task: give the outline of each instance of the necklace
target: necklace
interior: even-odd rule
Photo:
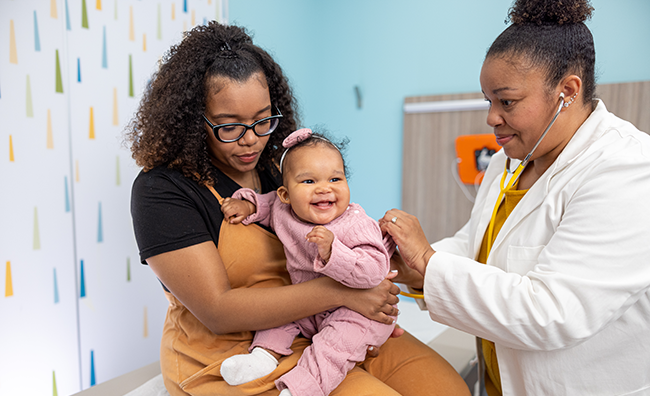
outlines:
[[[253,189],[255,192],[256,193],[261,193],[261,183],[258,172],[255,170],[251,171],[254,173],[252,174],[253,180]]]

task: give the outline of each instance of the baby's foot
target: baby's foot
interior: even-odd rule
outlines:
[[[271,373],[278,365],[277,359],[264,349],[257,347],[249,354],[235,355],[227,359],[222,363],[220,371],[221,375],[228,384],[233,386],[242,384],[265,376]]]
[[[283,389],[279,395],[280,396],[292,396],[292,395],[289,389],[287,388]]]

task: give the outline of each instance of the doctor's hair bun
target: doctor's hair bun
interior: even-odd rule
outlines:
[[[594,9],[591,5],[589,0],[516,0],[514,4],[509,11],[508,18],[514,25],[527,24],[543,25],[554,24],[560,25],[581,23],[591,18],[591,14]]]

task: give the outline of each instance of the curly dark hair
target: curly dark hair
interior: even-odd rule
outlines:
[[[223,77],[240,82],[246,82],[253,74],[262,72],[266,78],[269,90],[271,103],[279,109],[283,116],[277,129],[270,137],[257,165],[258,170],[267,169],[276,175],[279,158],[283,150],[281,143],[286,136],[296,129],[299,122],[298,110],[289,84],[280,67],[265,50],[253,44],[251,37],[244,28],[212,21],[206,25],[201,25],[184,34],[183,40],[170,48],[161,61],[159,69],[152,77],[145,91],[138,109],[125,131],[125,143],[130,146],[134,160],[145,171],[163,165],[181,170],[186,177],[192,178],[203,185],[212,185],[218,180],[209,155],[206,141],[207,133],[202,116],[206,107],[205,98],[215,77]]]
[[[545,71],[549,90],[556,86],[567,75],[574,74],[580,77],[583,83],[582,101],[584,106],[590,106],[595,95],[596,82],[595,71],[595,53],[593,36],[584,22],[590,18],[593,10],[589,0],[516,0],[509,11],[508,20],[513,23],[498,36],[488,50],[486,57],[522,57],[528,60],[533,67],[539,67]]]

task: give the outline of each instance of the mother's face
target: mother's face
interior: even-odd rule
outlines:
[[[208,83],[205,102],[206,106],[205,115],[213,125],[218,125],[228,123],[242,123],[250,125],[256,121],[272,115],[272,106],[268,87],[264,75],[260,72],[252,75],[246,81],[240,82],[224,77],[217,77]],[[208,152],[214,165],[227,175],[236,180],[255,168],[270,136],[258,137],[250,128],[242,138],[235,142],[225,143],[219,141],[214,135],[211,128],[206,123]]]

